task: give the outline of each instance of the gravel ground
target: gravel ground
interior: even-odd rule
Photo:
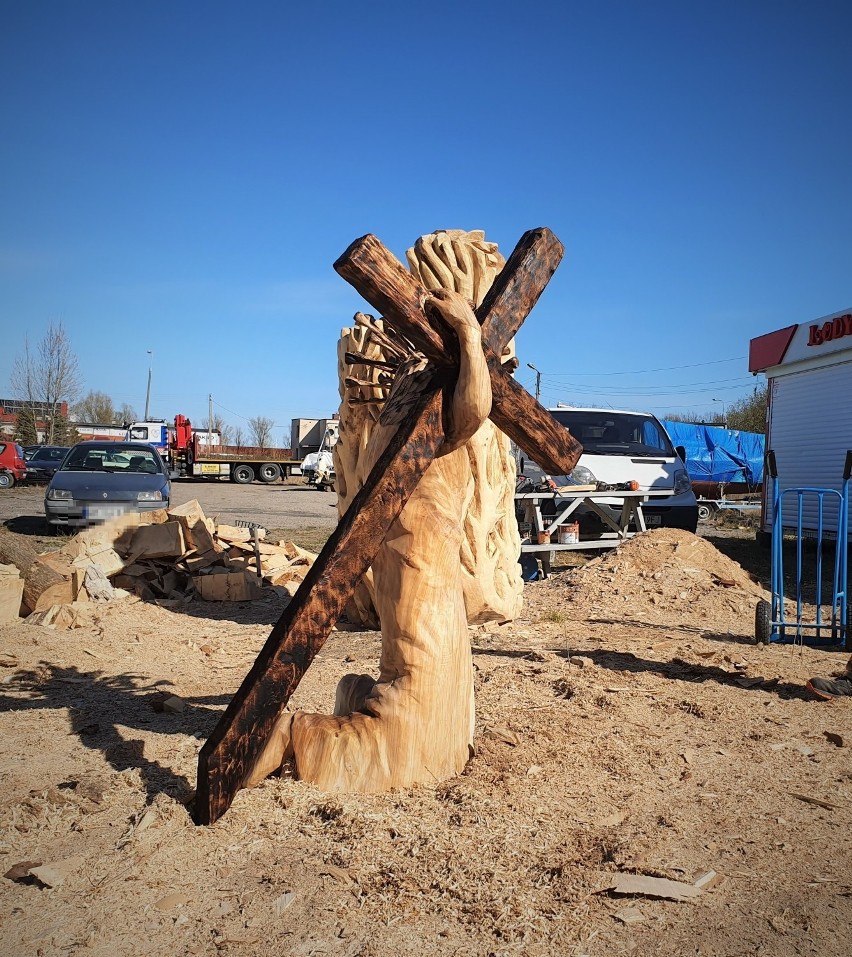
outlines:
[[[179,505],[196,498],[206,514],[232,524],[238,520],[255,522],[270,528],[334,528],[337,523],[336,496],[334,492],[321,492],[302,483],[286,483],[239,485],[227,482],[183,481],[173,482],[171,505]],[[43,501],[45,486],[20,486],[0,492],[0,522],[9,523],[10,530],[28,534],[41,534],[44,530]]]

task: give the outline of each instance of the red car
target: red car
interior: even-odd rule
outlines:
[[[22,447],[14,442],[0,442],[0,489],[13,487],[15,482],[23,480],[26,476],[27,468]]]

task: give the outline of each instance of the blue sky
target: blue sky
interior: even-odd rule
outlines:
[[[337,407],[335,338],[363,303],[331,265],[354,238],[372,231],[400,258],[419,235],[440,228],[482,228],[507,256],[525,229],[548,225],[567,247],[563,263],[518,337],[519,380],[533,391],[538,367],[543,401],[712,414],[754,388],[746,359],[750,337],[849,307],[852,254],[852,88],[847,69],[852,7],[848,2],[716,2],[366,3],[66,2],[6,0],[0,11],[0,300],[0,392],[12,391],[9,374],[26,336],[37,342],[50,321],[62,321],[80,360],[85,386],[144,410],[149,354],[153,350],[152,415],[170,419],[179,411],[201,423],[212,393],[216,412],[234,426],[257,414],[274,418],[285,445],[292,417],[330,415]]]

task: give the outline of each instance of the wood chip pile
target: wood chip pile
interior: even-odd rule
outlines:
[[[556,589],[571,608],[571,616],[604,612],[629,616],[640,613],[647,618],[665,618],[688,607],[692,617],[712,619],[722,606],[748,620],[752,618],[756,601],[770,597],[762,585],[734,561],[723,554],[708,541],[684,530],[661,528],[638,535],[562,577],[542,583],[546,589]]]
[[[0,582],[7,585],[9,596],[5,604],[17,607],[20,614],[46,624],[56,620],[60,607],[82,602],[101,602],[132,595],[147,601],[184,601],[194,598],[212,601],[249,601],[267,596],[271,587],[281,588],[292,597],[317,556],[290,542],[279,544],[265,541],[266,530],[225,524],[206,517],[196,499],[174,509],[127,515],[78,533],[56,552],[6,554],[0,545],[0,562],[11,562]]]

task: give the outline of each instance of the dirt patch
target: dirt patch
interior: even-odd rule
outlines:
[[[133,601],[89,608],[70,631],[25,624],[4,628],[0,650],[0,874],[28,861],[42,877],[0,878],[4,949],[9,955],[108,954],[337,954],[716,955],[809,953],[844,956],[849,952],[852,891],[847,809],[852,798],[852,702],[817,703],[803,690],[806,677],[842,669],[847,656],[820,649],[753,645],[753,605],[762,592],[761,581],[707,540],[684,533],[656,530],[577,567],[525,586],[525,617],[507,626],[471,629],[477,700],[476,751],[462,776],[386,795],[331,795],[287,777],[240,794],[230,811],[212,828],[194,827],[185,803],[193,792],[198,752],[283,608],[279,598],[227,606],[192,602],[181,611]],[[333,633],[297,693],[293,706],[330,711],[337,680],[346,672],[375,671],[380,636],[341,629]],[[617,872],[655,876],[690,884],[712,870],[716,875],[698,897],[675,901],[602,891]],[[171,695],[181,703],[176,711],[162,709]]]

